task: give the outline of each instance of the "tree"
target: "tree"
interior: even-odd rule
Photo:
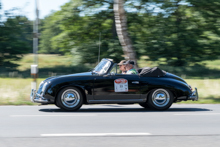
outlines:
[[[32,28],[30,24],[30,21],[24,16],[17,16],[15,15],[11,12],[7,12],[5,17],[7,17],[7,19],[5,20],[0,20],[0,66],[13,67],[17,65],[12,63],[11,61],[15,61],[19,60],[22,56],[22,55],[30,52],[31,48],[31,40],[30,35],[31,37]]]
[[[178,0],[140,0],[136,1],[132,0],[126,0],[122,1],[118,0],[91,0],[87,1],[79,0],[73,0],[63,6],[61,10],[50,15],[44,23],[44,24],[40,46],[49,52],[54,51],[64,54],[72,55],[79,60],[75,63],[94,63],[97,61],[99,40],[99,34],[102,33],[101,50],[101,57],[107,57],[112,58],[117,62],[122,59],[123,54],[133,60],[137,59],[141,56],[148,56],[150,61],[156,61],[162,64],[178,66],[194,65],[204,60],[216,59],[220,55],[219,50],[220,43],[219,38],[220,30],[219,21],[219,2],[212,0],[210,1],[206,0],[200,3],[194,0],[188,0],[184,1]],[[123,53],[120,46],[123,46]],[[52,35],[47,35],[51,32]],[[116,10],[114,14],[114,7]],[[116,24],[118,28],[116,31]]]
[[[114,0],[114,6],[115,20],[116,28],[120,43],[121,43],[125,57],[125,59],[127,59],[137,61],[136,56],[136,54],[133,48],[133,46],[130,38],[128,34],[127,27],[127,19],[125,14],[124,5],[124,0]]]
[[[55,11],[54,13],[53,13],[46,17],[42,20],[41,21],[41,26],[40,31],[41,29],[41,34],[39,44],[39,53],[45,53],[49,54],[53,53],[58,54],[64,54],[59,50],[62,50],[58,47],[56,47],[56,48],[52,46],[52,38],[57,35],[61,33],[61,31],[59,27],[59,23],[55,17],[57,16]]]
[[[64,54],[68,55],[72,54],[74,59],[77,58],[77,64],[84,63],[96,63],[98,58],[99,44],[99,35],[101,32],[101,58],[112,58],[115,62],[119,62],[123,57],[121,56],[123,53],[120,47],[115,28],[114,19],[113,6],[112,2],[112,11],[100,11],[91,15],[91,13],[87,13],[92,6],[86,6],[84,1],[77,0],[79,1],[71,1],[63,6],[61,10],[56,12],[49,16],[53,22],[52,24],[56,25],[61,31],[60,33],[54,36],[50,39],[52,48],[55,50],[58,50]],[[50,22],[44,21],[45,25]],[[42,35],[45,35],[43,30]],[[83,17],[81,13],[81,12],[83,12]]]
[[[138,42],[134,45],[142,48],[143,53],[149,56],[150,60],[157,61],[163,60],[164,61],[159,63],[175,66],[180,66],[193,65],[202,61],[212,59],[216,59],[219,55],[219,49],[218,51],[219,43],[219,32],[217,32],[215,28],[210,26],[218,26],[216,22],[219,20],[216,17],[213,22],[205,21],[209,19],[205,17],[203,11],[208,12],[203,9],[199,9],[195,6],[189,3],[184,3],[180,1],[167,0],[162,2],[160,1],[158,2],[160,10],[157,14],[152,14],[148,15],[144,14],[143,21],[147,24],[143,26],[143,31],[137,32]]]

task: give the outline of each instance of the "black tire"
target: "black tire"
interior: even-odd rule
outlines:
[[[57,100],[56,99],[55,105],[60,108],[60,107]]]
[[[140,106],[146,109],[149,109],[150,108],[148,104],[147,103],[147,102],[143,103],[139,103]]]
[[[169,109],[173,102],[174,98],[173,94],[167,89],[158,88],[160,89],[155,89],[149,93],[147,102],[149,107],[155,110],[165,110]]]
[[[56,102],[56,105],[62,109],[68,111],[74,111],[79,110],[83,103],[83,96],[81,92],[78,88],[72,87],[68,87],[63,89],[59,92]]]

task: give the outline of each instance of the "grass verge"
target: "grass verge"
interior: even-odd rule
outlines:
[[[1,92],[0,99],[0,105],[35,105],[30,100],[31,84],[32,80],[31,78],[26,79],[22,78],[0,78],[0,94]],[[42,80],[44,79],[39,79],[39,83]]]

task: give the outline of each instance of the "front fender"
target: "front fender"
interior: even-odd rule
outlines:
[[[83,94],[88,95],[92,95],[92,87],[93,81],[92,79],[90,80],[82,78],[78,77],[80,78],[64,79],[52,79],[54,80],[50,81],[50,85],[45,92],[45,98],[50,99],[50,100],[53,104],[56,100],[56,98],[60,91],[61,90],[64,88],[69,87],[75,87],[79,88],[82,92]]]

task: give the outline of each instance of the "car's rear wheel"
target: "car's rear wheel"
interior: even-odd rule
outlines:
[[[147,100],[149,107],[155,110],[165,110],[167,109],[172,105],[174,98],[173,94],[167,89],[165,89],[159,88],[161,89],[156,89],[150,92],[150,94],[148,96],[148,100]]]
[[[61,108],[61,109],[69,111],[75,111],[77,110],[82,106],[83,102],[83,96],[81,92],[78,88],[72,87],[68,87],[63,89],[59,92],[57,99],[57,103],[55,104]]]

